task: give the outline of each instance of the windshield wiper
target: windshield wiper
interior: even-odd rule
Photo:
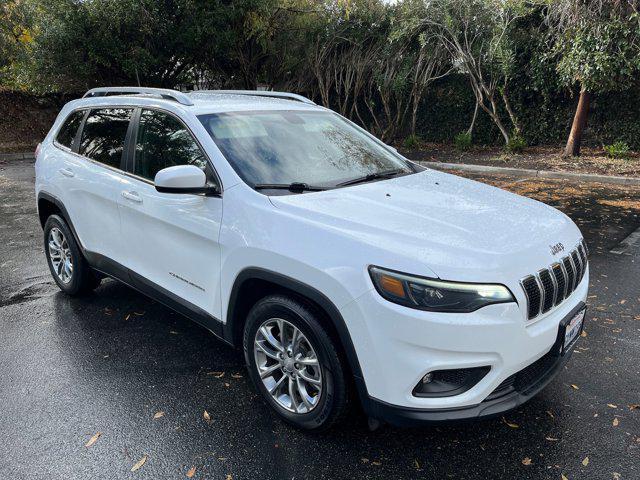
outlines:
[[[299,182],[295,182],[288,184],[258,184],[254,185],[254,189],[259,190],[277,189],[282,190],[288,190],[295,193],[301,193],[305,191],[322,191],[328,189],[325,187],[315,186],[309,185],[305,183]]]
[[[382,179],[388,178],[402,173],[411,173],[402,168],[398,168],[389,170],[371,173],[361,177],[359,177],[339,183],[335,186],[346,186],[361,183],[368,182],[373,180]]]

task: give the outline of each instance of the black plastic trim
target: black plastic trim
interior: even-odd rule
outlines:
[[[186,194],[203,194],[206,196],[215,196],[220,197],[221,193],[216,185],[212,185],[201,187],[186,188],[180,187],[167,187],[163,186],[155,185],[156,190],[161,193]]]
[[[196,322],[224,341],[223,328],[221,321],[197,306],[185,300],[143,276],[112,260],[100,254],[84,250],[83,254],[92,268],[121,282]]]
[[[359,395],[363,403],[369,398],[362,372],[356,352],[344,319],[336,306],[320,291],[310,286],[292,278],[266,269],[255,267],[250,267],[241,271],[236,278],[231,292],[226,316],[227,320],[224,326],[224,336],[228,343],[237,344],[239,339],[234,338],[234,314],[240,300],[238,295],[244,282],[255,279],[267,281],[295,292],[304,297],[308,298],[316,303],[327,312],[329,318],[339,337],[351,369]]]
[[[73,235],[76,242],[80,247],[83,251],[83,247],[79,237],[70,219],[70,217],[63,203],[56,197],[46,192],[39,192],[37,202],[39,204],[41,200],[46,200],[54,204],[59,210],[63,218],[71,230]],[[44,228],[44,224],[41,224],[42,228]]]
[[[424,391],[420,389],[428,389],[432,384],[423,385],[422,380],[414,387],[412,394],[417,397],[424,398],[437,398],[455,396],[463,393],[469,390],[490,372],[490,366],[475,367],[456,369],[436,370],[431,372],[434,376],[434,383],[433,387],[437,388],[440,384],[440,390],[430,391]],[[465,370],[469,372],[463,383],[456,385],[444,383],[437,378],[439,374],[450,371],[456,371],[458,370]]]

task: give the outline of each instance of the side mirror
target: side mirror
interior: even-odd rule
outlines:
[[[219,193],[217,187],[208,185],[206,175],[201,169],[193,165],[178,165],[176,166],[168,167],[157,172],[154,180],[154,184],[157,191],[163,193],[198,194],[215,194]]]

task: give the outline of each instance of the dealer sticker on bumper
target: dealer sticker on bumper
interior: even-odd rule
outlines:
[[[564,342],[563,349],[566,352],[581,332],[585,315],[586,309],[583,308],[569,321],[565,328]]]

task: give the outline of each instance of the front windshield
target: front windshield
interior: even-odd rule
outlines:
[[[412,171],[406,162],[385,148],[334,113],[320,111],[251,111],[202,115],[198,117],[225,157],[240,176],[250,185],[301,183],[326,187],[335,186],[340,183],[371,174],[396,170],[408,172]]]

